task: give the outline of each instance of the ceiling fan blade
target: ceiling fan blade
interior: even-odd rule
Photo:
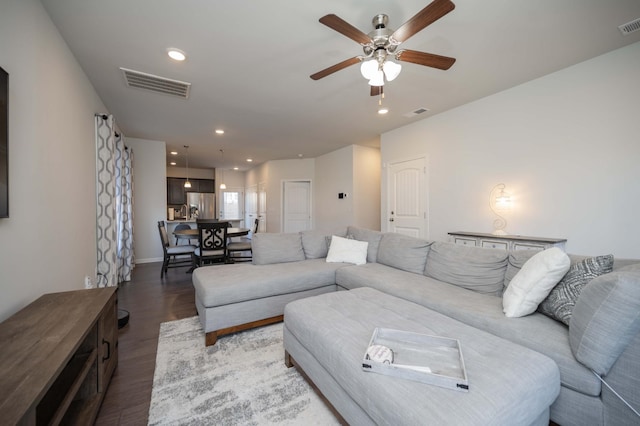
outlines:
[[[370,91],[370,95],[373,96],[378,96],[382,94],[383,92],[383,87],[385,86],[369,86],[371,87]]]
[[[363,45],[371,43],[371,38],[361,31],[345,21],[334,14],[329,14],[319,19],[319,22],[329,27],[351,39]]]
[[[402,43],[415,34],[453,10],[456,6],[449,0],[435,0],[424,8],[401,26],[390,36],[398,43]]]
[[[400,61],[409,62],[430,67],[446,70],[450,68],[455,63],[456,59],[454,58],[423,52],[406,49],[399,51],[396,55],[396,59]]]
[[[325,69],[309,76],[314,80],[318,80],[347,67],[355,64],[361,61],[359,57],[354,57],[349,59],[348,59]]]

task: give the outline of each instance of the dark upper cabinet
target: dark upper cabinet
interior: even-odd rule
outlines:
[[[186,182],[186,178],[177,178],[169,177],[167,180],[167,205],[181,205],[186,203],[186,192],[207,192],[211,193],[215,192],[215,181],[208,179],[189,179],[191,183],[191,189],[184,189],[184,183]]]
[[[214,180],[202,179],[198,179],[198,191],[196,192],[211,193],[215,192],[215,182]]]
[[[187,179],[181,178],[167,178],[167,204],[172,205],[181,205],[186,203],[186,194],[184,190],[184,184]]]

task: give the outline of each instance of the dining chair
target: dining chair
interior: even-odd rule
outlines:
[[[158,227],[163,250],[163,262],[161,272],[161,278],[167,273],[168,268],[172,268],[188,266],[195,267],[195,253],[196,247],[192,245],[187,245],[171,246],[164,221],[158,221]],[[188,254],[189,258],[185,259]]]
[[[184,230],[189,229],[191,229],[191,227],[187,224],[182,223],[175,226],[174,231]],[[177,235],[175,244],[176,246],[179,245],[179,240],[183,239],[187,239],[189,244],[191,244],[191,239],[189,238],[179,238]]]
[[[206,219],[202,220],[198,219],[197,222],[199,246],[195,251],[195,256],[197,260],[197,266],[210,263],[219,262],[223,263],[228,260],[227,241],[227,235],[228,223],[218,221],[214,222]]]
[[[229,259],[234,262],[238,261],[240,262],[247,261],[247,262],[252,260],[252,250],[251,239],[243,237],[240,241],[236,242],[232,242],[228,243],[227,250],[229,254]],[[259,219],[255,219],[254,226],[252,230],[252,235],[258,232]],[[245,254],[234,255],[234,253],[243,253]]]

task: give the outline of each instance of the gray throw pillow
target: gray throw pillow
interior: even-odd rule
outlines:
[[[547,298],[538,306],[538,311],[552,318],[564,323],[568,326],[573,312],[574,307],[583,288],[594,278],[612,271],[614,259],[613,255],[604,255],[600,256],[587,258],[572,265],[567,273],[563,278],[551,291]]]

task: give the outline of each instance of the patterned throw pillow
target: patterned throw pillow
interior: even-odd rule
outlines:
[[[587,258],[572,265],[567,273],[563,278],[552,290],[547,298],[538,306],[538,311],[552,318],[562,322],[568,326],[572,315],[575,304],[582,290],[590,281],[596,277],[612,271],[614,259],[613,255],[605,255],[595,257]]]

